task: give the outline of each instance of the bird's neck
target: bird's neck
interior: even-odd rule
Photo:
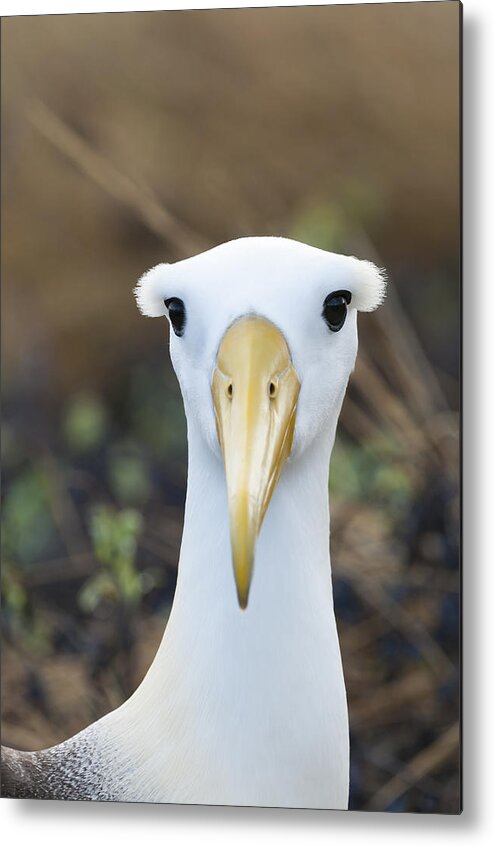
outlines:
[[[310,591],[314,590],[320,601],[322,589],[326,602],[331,603],[328,482],[329,462],[334,435],[314,441],[311,447],[299,458],[286,464],[268,509],[257,543],[254,572],[248,607],[244,613],[239,609],[232,567],[225,477],[221,459],[208,450],[193,431],[189,431],[189,473],[183,537],[173,615],[178,618],[183,614],[197,621],[226,619],[247,626],[249,617],[259,620],[265,614],[271,621],[274,613],[294,614],[299,606],[311,601]]]
[[[147,795],[166,796],[168,801],[320,807],[346,807],[348,788],[348,721],[344,683],[332,598],[329,550],[328,468],[333,436],[314,443],[303,456],[285,465],[259,536],[249,604],[244,612],[238,606],[231,561],[226,491],[222,463],[189,430],[189,475],[184,529],[176,594],[164,638],[149,672],[132,698],[104,723],[120,758],[139,760],[139,790]],[[140,795],[134,782],[130,796]]]
[[[150,672],[152,678],[170,666],[170,656],[182,656],[186,665],[195,655],[196,667],[217,662],[224,667],[244,656],[263,655],[256,671],[270,671],[270,659],[276,665],[283,651],[298,648],[301,634],[333,642],[339,657],[333,607],[329,547],[328,471],[334,433],[315,441],[302,456],[286,464],[274,493],[258,539],[253,577],[248,607],[242,612],[238,604],[231,560],[228,511],[224,470],[220,459],[206,448],[194,431],[189,429],[189,472],[183,536],[176,591],[172,611],[162,643]]]

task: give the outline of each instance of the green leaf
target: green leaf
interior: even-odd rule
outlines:
[[[24,564],[28,565],[49,552],[56,538],[56,531],[47,494],[47,481],[42,472],[35,467],[27,467],[10,484],[4,502],[2,518],[2,546],[5,553]]]
[[[99,505],[94,508],[90,516],[89,529],[96,557],[104,567],[107,578],[103,583],[106,589],[110,580],[114,593],[114,598],[126,604],[137,604],[143,593],[143,581],[135,566],[135,558],[138,538],[142,525],[142,517],[135,509],[126,509],[117,511],[106,505]],[[93,600],[94,587],[90,589],[88,603]]]
[[[108,421],[106,409],[100,398],[91,394],[79,394],[73,398],[66,409],[63,424],[63,432],[68,445],[74,452],[84,453],[95,449],[101,445],[107,432],[108,426]]]
[[[149,497],[151,489],[151,482],[148,467],[144,459],[138,454],[127,451],[113,451],[110,455],[108,461],[108,472],[109,482],[116,499],[123,505],[143,505]]]

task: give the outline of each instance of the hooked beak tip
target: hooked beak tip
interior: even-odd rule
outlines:
[[[238,603],[241,609],[245,610],[248,604],[254,563],[255,547],[255,541],[257,537],[257,528],[251,527],[246,540],[239,539],[235,532],[235,528],[233,528],[233,547],[232,552],[234,573]]]
[[[239,606],[242,611],[246,610],[248,606],[248,593],[244,595],[239,593],[238,594],[238,600]]]

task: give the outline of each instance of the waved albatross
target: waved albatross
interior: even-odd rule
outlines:
[[[3,796],[344,809],[349,805],[349,743],[347,703],[333,604],[329,548],[328,470],[339,413],[357,352],[357,311],[372,311],[384,299],[384,274],[370,262],[326,252],[285,238],[240,238],[174,264],[160,264],[141,277],[135,292],[141,313],[154,317],[166,316],[170,323],[170,355],[181,387],[187,420],[189,459],[186,506],[175,598],[166,631],[154,661],[139,688],[124,704],[60,745],[38,752],[3,751]]]

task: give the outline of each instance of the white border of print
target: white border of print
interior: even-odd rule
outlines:
[[[81,845],[94,837],[98,843],[108,838],[117,846],[133,846],[136,840],[154,838],[160,843],[179,845],[200,841],[204,846],[251,845],[253,841],[290,846],[303,840],[306,846],[344,839],[345,846],[389,846],[416,846],[417,837],[433,841],[435,846],[448,846],[465,839],[474,844],[490,843],[494,828],[494,802],[492,796],[494,753],[492,646],[494,642],[494,564],[491,553],[492,483],[494,476],[494,402],[492,398],[494,363],[494,334],[490,309],[492,283],[492,234],[488,223],[494,194],[493,174],[494,120],[488,97],[492,97],[494,74],[494,4],[485,0],[465,0],[464,5],[464,356],[464,624],[464,811],[461,817],[272,810],[3,800],[0,804],[1,829],[4,842],[36,842],[36,846]],[[288,0],[281,2],[176,2],[141,3],[111,0],[0,0],[0,15],[54,14],[83,12],[126,11],[308,5],[327,5],[321,2],[299,3]]]

